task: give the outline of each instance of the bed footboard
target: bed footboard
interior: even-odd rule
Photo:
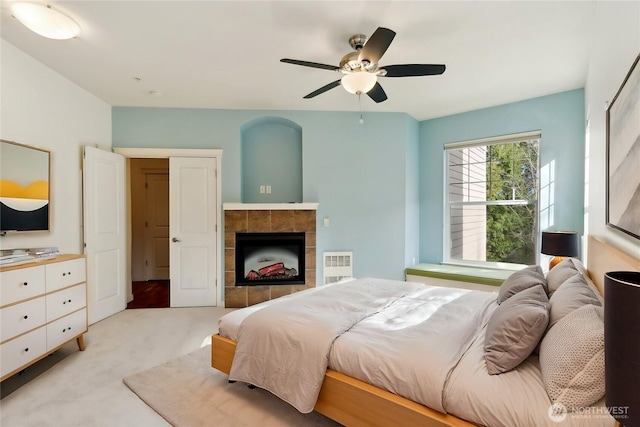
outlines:
[[[346,426],[378,426],[385,427],[391,425],[399,426],[452,427],[466,427],[475,425],[458,418],[435,411],[424,406],[353,378],[328,369],[317,401],[314,410]],[[235,341],[220,336],[216,334],[212,336],[211,357],[212,367],[228,374],[231,368],[236,345]]]

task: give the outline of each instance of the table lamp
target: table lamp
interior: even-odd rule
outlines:
[[[640,272],[628,271],[606,272],[604,280],[604,296],[605,300],[604,323],[605,357],[605,402],[610,414],[623,426],[627,427],[640,426]]]
[[[577,232],[569,231],[542,231],[542,247],[541,252],[547,255],[551,255],[554,257],[550,260],[549,269],[551,269],[567,257],[577,257],[579,254],[579,241]]]

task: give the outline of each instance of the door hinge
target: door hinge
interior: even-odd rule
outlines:
[[[148,228],[148,223],[149,222],[145,221],[145,227]]]
[[[145,260],[145,266],[148,266],[148,260]]]
[[[144,185],[145,185],[145,191],[148,187],[148,183],[146,181]]]

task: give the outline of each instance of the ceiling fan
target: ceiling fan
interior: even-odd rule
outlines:
[[[377,81],[377,77],[403,77],[437,75],[444,73],[446,65],[434,64],[403,64],[378,67],[378,62],[390,45],[396,33],[388,28],[378,27],[374,33],[368,38],[360,33],[349,38],[349,45],[356,50],[347,54],[341,59],[339,67],[320,63],[283,58],[279,61],[285,63],[335,71],[345,74],[342,78],[328,84],[304,96],[305,99],[310,99],[327,91],[341,85],[349,92],[359,95],[365,93],[376,103],[382,102],[387,99],[386,93]]]

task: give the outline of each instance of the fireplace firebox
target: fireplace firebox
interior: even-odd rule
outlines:
[[[236,233],[235,268],[236,286],[292,284],[305,284],[305,232],[273,232],[271,233]]]

